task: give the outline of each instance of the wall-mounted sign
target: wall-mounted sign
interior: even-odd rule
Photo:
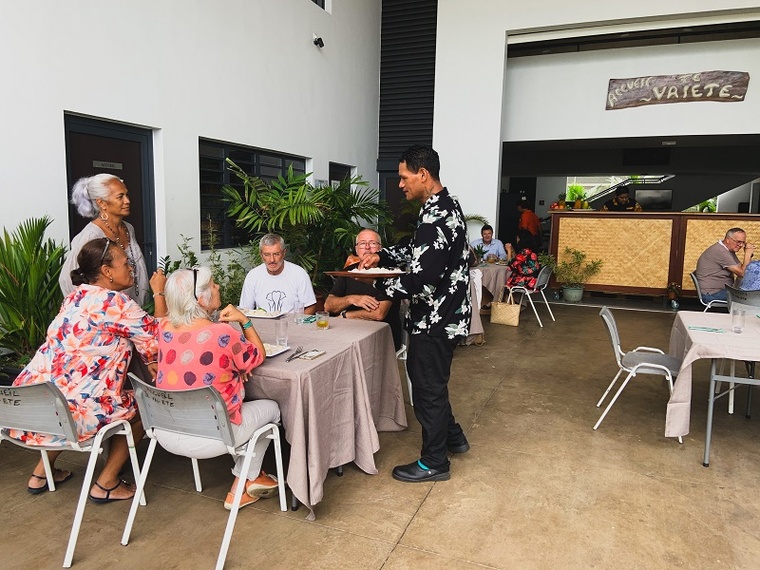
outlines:
[[[118,170],[123,170],[123,164],[118,162],[105,161],[93,160],[93,168],[104,168]]]
[[[715,70],[694,73],[663,76],[650,76],[622,79],[609,79],[606,110],[613,110],[646,105],[702,101],[739,102],[744,100],[748,88],[749,76],[748,72]]]

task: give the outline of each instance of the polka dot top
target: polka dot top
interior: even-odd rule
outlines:
[[[157,387],[166,390],[181,390],[211,385],[215,387],[226,403],[232,424],[241,424],[240,409],[244,396],[244,380],[248,373],[263,362],[265,356],[238,331],[227,323],[215,323],[203,328],[184,332],[176,332],[167,320],[160,322],[158,364]]]

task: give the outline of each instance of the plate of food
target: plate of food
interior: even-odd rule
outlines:
[[[279,355],[288,350],[290,350],[290,346],[283,346],[275,345],[267,343],[263,343],[265,350],[267,358]]]
[[[255,309],[239,308],[240,311],[245,315],[250,318],[254,318],[275,319],[285,314],[284,312],[269,312],[262,309]]]
[[[326,274],[338,277],[361,278],[369,278],[373,279],[398,277],[407,273],[397,268],[378,268],[360,269],[356,268],[348,271],[325,271]]]

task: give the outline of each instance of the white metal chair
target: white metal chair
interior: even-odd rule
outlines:
[[[180,391],[164,391],[148,385],[130,373],[143,424],[150,441],[136,493],[141,494],[144,490],[155,449],[158,442],[154,430],[158,429],[171,432],[196,436],[223,441],[232,457],[244,456],[244,461],[241,472],[246,474],[254,454],[255,444],[260,437],[266,437],[274,441],[280,504],[281,511],[287,511],[279,429],[276,424],[270,423],[258,429],[245,444],[236,446],[227,408],[220,394],[212,386]],[[221,570],[225,562],[245,485],[241,483],[237,487],[217,560],[216,569]],[[127,545],[136,514],[138,503],[133,501],[121,541],[122,545]],[[197,491],[202,491],[197,459],[191,457]]]
[[[536,283],[534,288],[529,288],[522,286],[515,286],[507,289],[512,293],[522,293],[521,302],[522,303],[523,298],[527,296],[529,302],[538,321],[539,325],[543,328],[542,322],[532,299],[532,295],[536,293],[540,293],[546,305],[552,320],[556,321],[544,292],[549,282],[553,269],[549,266],[544,266],[539,272]]]
[[[727,301],[715,299],[707,302],[703,299],[703,295],[695,272],[694,270],[690,275],[695,287],[699,301],[705,308],[703,312],[707,312],[710,308],[715,307],[727,307],[728,304]]]
[[[103,450],[103,444],[106,439],[114,435],[126,435],[135,481],[139,478],[140,472],[131,427],[127,420],[119,420],[102,427],[94,437],[80,442],[68,402],[55,384],[48,382],[26,386],[0,388],[0,440],[5,440],[25,448],[41,452],[49,490],[55,491],[54,475],[46,451],[76,451],[90,454],[71,529],[63,566],[68,569],[71,565],[98,456]],[[65,438],[65,444],[61,446],[31,446],[11,437],[7,431],[13,429],[53,435]],[[134,503],[135,505],[145,503],[144,497],[138,494]]]
[[[749,315],[760,312],[760,291],[746,291],[730,286],[726,286],[727,296],[727,308],[730,313],[733,308],[740,308],[746,310]],[[729,390],[728,410],[730,415],[734,413],[734,383],[730,383]],[[753,387],[749,384],[748,391],[746,416],[748,419],[751,415],[751,406]],[[755,378],[755,362],[745,362],[747,373],[749,378]],[[731,376],[735,376],[735,367],[736,361],[731,360]],[[716,393],[721,391],[721,382],[716,382]],[[720,367],[720,374],[722,374],[723,364],[722,360]]]
[[[609,308],[605,306],[600,310],[600,315],[608,329],[615,357],[619,370],[597,403],[596,407],[600,407],[622,373],[626,372],[627,376],[592,429],[597,429],[628,383],[630,379],[640,374],[662,375],[667,379],[671,396],[672,395],[674,379],[677,375],[681,365],[681,359],[663,353],[660,349],[642,346],[638,347],[632,351],[625,352],[621,349],[619,334],[615,320]],[[682,439],[679,435],[679,443],[682,443]]]

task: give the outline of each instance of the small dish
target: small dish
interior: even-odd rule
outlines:
[[[280,346],[267,343],[263,343],[265,350],[267,358],[279,355],[288,350],[290,350],[290,346]]]

